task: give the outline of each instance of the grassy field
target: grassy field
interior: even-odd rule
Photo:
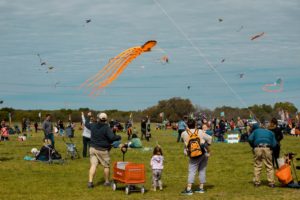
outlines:
[[[175,131],[154,131],[150,142],[143,141],[144,147],[154,147],[157,140],[163,149],[165,160],[163,176],[164,190],[155,192],[151,191],[151,173],[149,163],[153,151],[143,151],[139,149],[132,149],[128,150],[125,159],[133,162],[144,163],[147,169],[147,181],[145,185],[146,191],[144,195],[138,193],[132,193],[128,196],[125,195],[124,186],[118,184],[118,190],[114,191],[109,187],[102,186],[103,180],[103,172],[102,167],[98,167],[97,173],[95,179],[96,185],[94,189],[87,189],[89,162],[88,158],[66,161],[64,165],[54,164],[48,164],[23,160],[25,155],[30,155],[31,148],[36,147],[40,149],[43,132],[34,133],[27,141],[22,142],[18,142],[16,136],[11,136],[10,141],[6,142],[0,142],[0,178],[1,182],[0,189],[0,200],[32,199],[36,200],[45,199],[68,199],[72,200],[77,199],[151,199],[197,199],[201,198],[210,199],[299,199],[300,195],[300,190],[295,189],[281,188],[279,182],[275,183],[278,187],[272,189],[264,185],[258,188],[254,188],[252,182],[252,174],[253,170],[251,149],[247,143],[229,144],[214,143],[212,147],[212,155],[209,161],[207,173],[207,182],[206,186],[207,192],[203,194],[195,194],[192,196],[182,196],[180,193],[184,188],[186,184],[188,158],[183,155],[183,143],[176,143]],[[296,152],[300,155],[300,138],[286,136],[282,143],[282,152]],[[66,147],[61,137],[56,137],[56,148],[64,157],[66,152]],[[111,154],[112,162],[122,160],[122,152],[118,149],[112,149]],[[76,131],[74,141],[81,153],[82,148],[81,131]],[[124,142],[126,141],[127,137],[124,133],[120,133]],[[262,180],[266,180],[266,174],[263,170]],[[297,175],[300,177],[300,170]]]

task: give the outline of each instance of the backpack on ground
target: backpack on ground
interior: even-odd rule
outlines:
[[[194,158],[192,157],[197,157],[203,154],[201,147],[201,140],[198,134],[198,129],[195,129],[195,131],[193,134],[190,129],[186,129],[187,132],[189,136],[187,144],[187,150],[189,157]]]

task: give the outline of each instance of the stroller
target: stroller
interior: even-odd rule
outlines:
[[[77,150],[76,146],[73,142],[69,136],[69,141],[71,142],[66,142],[63,136],[63,140],[66,145],[67,148],[66,159],[71,158],[72,160],[78,158],[80,158],[80,156]]]

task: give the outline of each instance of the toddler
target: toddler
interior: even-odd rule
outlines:
[[[152,169],[152,176],[153,186],[153,190],[156,191],[156,189],[158,186],[161,191],[163,189],[162,184],[161,178],[162,174],[163,166],[164,157],[163,156],[162,149],[158,146],[157,145],[154,149],[150,164]]]

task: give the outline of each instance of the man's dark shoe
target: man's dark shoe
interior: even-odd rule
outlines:
[[[275,184],[271,184],[273,183],[267,185],[270,187],[273,188],[275,187]]]
[[[111,186],[111,183],[110,182],[106,182],[102,185],[107,186]]]
[[[88,182],[88,186],[86,187],[90,188],[93,188],[94,187],[93,182]]]
[[[255,188],[256,187],[259,187],[261,185],[258,183],[254,183]]]

